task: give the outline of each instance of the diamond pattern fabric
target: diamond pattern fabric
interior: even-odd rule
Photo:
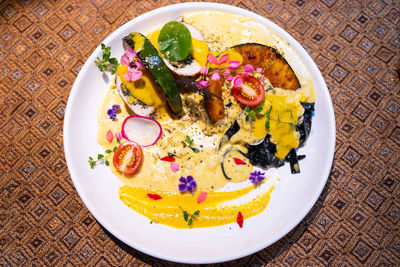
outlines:
[[[330,265],[335,266],[394,266],[400,263],[400,92],[400,2],[389,0],[356,1],[352,0],[325,0],[315,1],[293,0],[226,0],[221,2],[254,11],[278,24],[299,41],[315,61],[324,76],[332,98],[336,115],[337,137],[335,157],[326,187],[313,209],[297,227],[273,245],[253,255],[223,264],[227,266],[306,266]],[[0,4],[0,251],[0,264],[4,266],[30,265],[49,266],[73,266],[77,265],[100,266],[175,266],[175,264],[154,258],[128,247],[102,228],[85,207],[73,186],[65,161],[63,147],[63,122],[66,103],[73,83],[85,61],[104,38],[123,24],[139,15],[158,7],[181,2],[177,0],[108,1],[98,0],[37,0],[2,0]]]

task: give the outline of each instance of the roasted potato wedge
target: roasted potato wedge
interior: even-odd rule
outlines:
[[[232,48],[242,55],[243,59],[243,65],[250,64],[255,68],[262,68],[263,75],[271,82],[272,86],[290,90],[297,90],[300,86],[299,82],[294,72],[288,63],[276,49],[265,45],[254,43],[240,44]],[[212,123],[215,123],[225,117],[225,113],[223,101],[214,97],[205,99],[205,106]],[[221,74],[221,79],[217,81],[210,80],[209,90],[216,95],[222,97],[222,86],[225,80]],[[214,69],[209,72],[215,71]]]
[[[205,107],[208,114],[213,124],[214,124],[225,117],[225,113],[224,104],[222,98],[222,86],[225,80],[225,79],[221,71],[220,75],[221,79],[217,81],[214,81],[210,79],[209,84],[209,91],[217,96],[221,98],[222,99],[219,99],[215,97],[210,96],[205,98]]]

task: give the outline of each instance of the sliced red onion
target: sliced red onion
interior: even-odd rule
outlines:
[[[121,133],[124,138],[130,141],[134,141],[141,145],[141,146],[146,147],[154,145],[160,138],[162,134],[162,128],[158,121],[153,118],[141,116],[133,115],[127,117],[122,124],[122,128]]]

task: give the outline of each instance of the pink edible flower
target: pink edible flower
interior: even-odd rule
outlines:
[[[129,48],[125,50],[125,54],[129,59],[133,60],[136,56],[136,51],[135,51],[131,48]]]
[[[127,55],[125,53],[121,58],[121,64],[125,66],[129,66],[129,59]]]
[[[202,66],[204,67],[201,67],[200,73],[202,74],[206,74],[204,75],[208,74],[208,68],[206,66]]]
[[[220,80],[220,76],[219,76],[218,72],[214,72],[216,73],[213,73],[211,79],[212,77],[212,80],[216,81]]]
[[[241,77],[236,77],[234,81],[234,85],[235,87],[239,87],[242,83],[242,81]]]
[[[226,70],[223,75],[225,77],[229,76],[230,75],[230,71]]]
[[[228,82],[230,82],[235,78],[233,76],[229,75],[227,78]]]
[[[140,79],[142,75],[142,72],[137,70],[133,68],[128,68],[128,72],[123,75],[125,79],[125,80],[130,81],[136,81]]]
[[[205,200],[207,197],[207,192],[202,192],[198,197],[197,202],[200,203],[204,201],[205,201]]]
[[[262,83],[265,79],[264,75],[262,75],[260,80],[261,80]]]
[[[227,62],[229,58],[229,55],[227,54],[222,55],[218,60],[218,63],[216,64],[220,65],[223,64]]]
[[[261,73],[262,72],[262,68],[257,68],[256,71],[257,73]]]
[[[246,64],[244,67],[244,71],[247,72],[254,72],[255,70],[253,66],[249,64]]]
[[[204,80],[200,80],[199,83],[201,85],[205,87],[207,87],[209,84],[209,82]]]
[[[116,131],[115,136],[118,140],[122,140],[122,136],[121,132],[117,132]]]
[[[229,62],[229,67],[232,71],[233,70],[237,69],[240,65],[240,61],[234,60],[230,61]]]
[[[211,53],[209,53],[208,56],[208,61],[212,64],[218,64],[218,63],[217,59],[215,55]]]
[[[173,172],[177,172],[180,168],[179,163],[173,162],[170,163],[170,167],[172,171]]]

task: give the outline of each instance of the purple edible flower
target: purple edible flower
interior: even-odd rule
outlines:
[[[194,190],[197,186],[197,184],[192,176],[191,177],[190,175],[186,177],[188,178],[182,177],[178,180],[181,182],[178,187],[179,187],[179,191],[182,192],[188,191],[191,193],[193,193]]]
[[[257,170],[251,173],[250,174],[249,180],[254,184],[254,185],[259,184],[265,179],[264,172],[258,171]]]
[[[111,109],[108,109],[107,114],[111,120],[112,119],[114,122],[116,119],[116,115],[121,112],[120,107],[119,105],[115,104],[114,104]]]

